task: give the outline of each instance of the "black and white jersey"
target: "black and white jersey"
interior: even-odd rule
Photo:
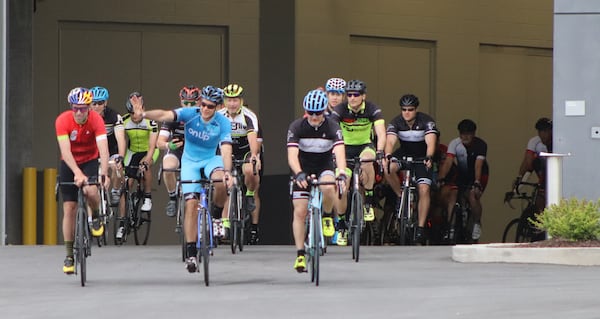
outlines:
[[[324,121],[319,127],[315,127],[311,126],[306,118],[300,118],[290,124],[287,135],[287,147],[299,147],[299,160],[303,171],[308,174],[319,174],[325,169],[333,169],[333,158],[332,149],[337,145],[343,145],[344,141],[340,127],[337,123],[327,118]]]
[[[438,130],[437,130],[435,122],[432,117],[424,113],[418,112],[412,127],[407,123],[401,115],[396,116],[389,124],[387,128],[387,135],[396,135],[400,143],[400,147],[397,153],[401,156],[426,157],[427,147],[425,140],[425,135],[430,134],[437,134]]]

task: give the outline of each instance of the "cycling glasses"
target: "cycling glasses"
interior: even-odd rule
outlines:
[[[79,112],[83,113],[88,112],[89,108],[89,106],[78,107],[74,106],[73,105],[72,110],[75,113]]]
[[[417,109],[415,107],[405,108],[403,106],[402,111],[405,112],[413,112]]]
[[[360,92],[350,92],[346,94],[348,95],[346,96],[351,97],[358,97],[362,95]]]
[[[203,102],[202,101],[201,106],[205,107],[209,109],[215,109],[217,105],[215,104],[211,104]]]
[[[185,106],[193,106],[197,105],[197,102],[195,101],[182,101],[182,104]]]
[[[310,116],[319,116],[323,114],[325,112],[323,111],[307,111],[307,114]]]
[[[101,100],[103,101],[96,101],[92,102],[92,105],[104,105],[106,102],[106,100]]]

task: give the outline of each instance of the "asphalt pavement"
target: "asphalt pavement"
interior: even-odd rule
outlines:
[[[210,263],[210,287],[205,287],[201,273],[189,274],[181,261],[179,246],[122,246],[94,247],[88,262],[88,281],[86,287],[80,287],[79,277],[63,275],[64,246],[0,246],[0,318],[7,318],[157,318],[349,318],[599,318],[600,306],[598,295],[600,280],[599,267],[533,264],[485,263],[458,263],[451,259],[452,252],[449,246],[411,247],[362,247],[360,262],[356,263],[351,259],[350,247],[329,247],[326,255],[321,260],[321,279],[319,287],[311,283],[309,273],[299,274],[292,269],[296,250],[291,246],[251,246],[233,256],[228,247],[218,247]]]

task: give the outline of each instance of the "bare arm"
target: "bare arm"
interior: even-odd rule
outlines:
[[[143,98],[134,95],[129,99],[133,107],[135,115],[140,115],[144,118],[152,120],[159,122],[169,121],[173,121],[175,118],[175,113],[170,110],[165,110],[157,109],[144,112],[143,107],[143,103],[142,105]]]
[[[382,150],[384,150],[386,146],[386,130],[385,125],[383,120],[379,121],[376,121],[374,127],[375,132],[377,137],[377,151]]]
[[[294,175],[297,174],[302,171],[302,168],[300,164],[298,156],[299,154],[299,148],[297,147],[289,147],[287,148],[288,160],[288,164],[291,170]]]

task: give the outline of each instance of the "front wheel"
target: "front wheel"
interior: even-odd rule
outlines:
[[[361,236],[362,224],[363,209],[362,197],[359,192],[353,192],[352,196],[351,217],[351,224],[350,231],[352,243],[352,257],[355,262],[359,262],[360,246],[360,240]]]
[[[502,240],[503,243],[512,242],[519,242],[519,237],[520,237],[518,233],[519,229],[519,224],[520,220],[519,218],[515,218],[509,222],[505,228],[503,233]]]

